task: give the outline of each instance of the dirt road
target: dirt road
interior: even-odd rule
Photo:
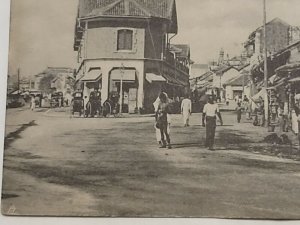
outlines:
[[[28,126],[6,147],[4,161],[4,177],[2,201],[2,212],[6,214],[31,215],[100,216],[143,217],[187,217],[272,218],[300,218],[300,165],[297,158],[286,159],[278,156],[273,146],[269,146],[261,143],[263,131],[248,124],[238,125],[234,123],[234,115],[227,112],[224,116],[225,126],[217,128],[216,151],[209,151],[204,148],[204,128],[200,127],[201,116],[197,114],[192,116],[191,127],[183,128],[179,114],[172,117],[172,135],[173,150],[159,149],[155,141],[152,117],[107,119],[87,119],[39,115],[32,126]]]

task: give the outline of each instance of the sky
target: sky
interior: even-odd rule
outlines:
[[[20,68],[22,76],[27,76],[34,75],[42,71],[48,66],[59,66],[76,68],[76,52],[73,51],[74,30],[77,7],[77,0],[11,0],[11,7],[10,41],[9,60],[9,74],[16,74],[17,68]],[[262,4],[263,0],[176,0],[179,31],[177,36],[173,39],[173,43],[189,44],[191,47],[191,59],[197,63],[206,63],[217,58],[221,48],[225,49],[225,53],[231,56],[240,55],[242,47],[242,43],[246,42],[248,35],[263,23],[263,9]],[[299,15],[300,7],[300,0],[267,0],[267,21],[279,17],[291,25],[300,26],[300,19]]]

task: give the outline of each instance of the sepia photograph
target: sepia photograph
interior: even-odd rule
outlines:
[[[7,77],[6,94],[6,112],[2,172],[1,211],[3,216],[131,218],[198,218],[300,220],[300,0],[294,0],[47,0],[10,0],[9,43],[7,73],[1,76]]]

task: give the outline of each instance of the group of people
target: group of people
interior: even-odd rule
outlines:
[[[157,141],[161,148],[167,148],[171,149],[170,128],[171,121],[170,112],[170,106],[168,100],[168,96],[165,92],[161,92],[159,96],[153,104],[155,111],[155,123],[156,137]],[[223,122],[218,105],[214,100],[213,96],[208,97],[208,103],[204,106],[202,120],[202,126],[206,128],[206,139],[205,146],[210,150],[214,150],[214,145],[215,133],[217,122],[217,116],[219,119],[222,126]],[[183,100],[182,99],[181,106],[181,112],[184,126],[187,127],[189,126],[189,120],[192,113],[192,103],[187,94]]]

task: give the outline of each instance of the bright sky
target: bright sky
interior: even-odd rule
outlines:
[[[74,29],[77,7],[77,0],[12,0],[11,10],[12,12],[11,20],[9,68],[9,74],[15,74],[19,66],[23,76],[34,75],[42,71],[48,66],[63,66],[76,68],[76,54],[73,50]],[[179,28],[179,34],[173,39],[175,43],[189,44],[191,47],[191,56],[194,61],[198,63],[206,63],[213,59],[217,59],[219,51],[222,47],[230,56],[239,55],[243,42],[245,42],[249,34],[262,24],[263,19],[262,14],[262,4],[263,0],[176,0],[177,8]],[[300,19],[299,15],[300,5],[300,0],[267,0],[268,20],[278,17],[290,24],[300,26]]]

